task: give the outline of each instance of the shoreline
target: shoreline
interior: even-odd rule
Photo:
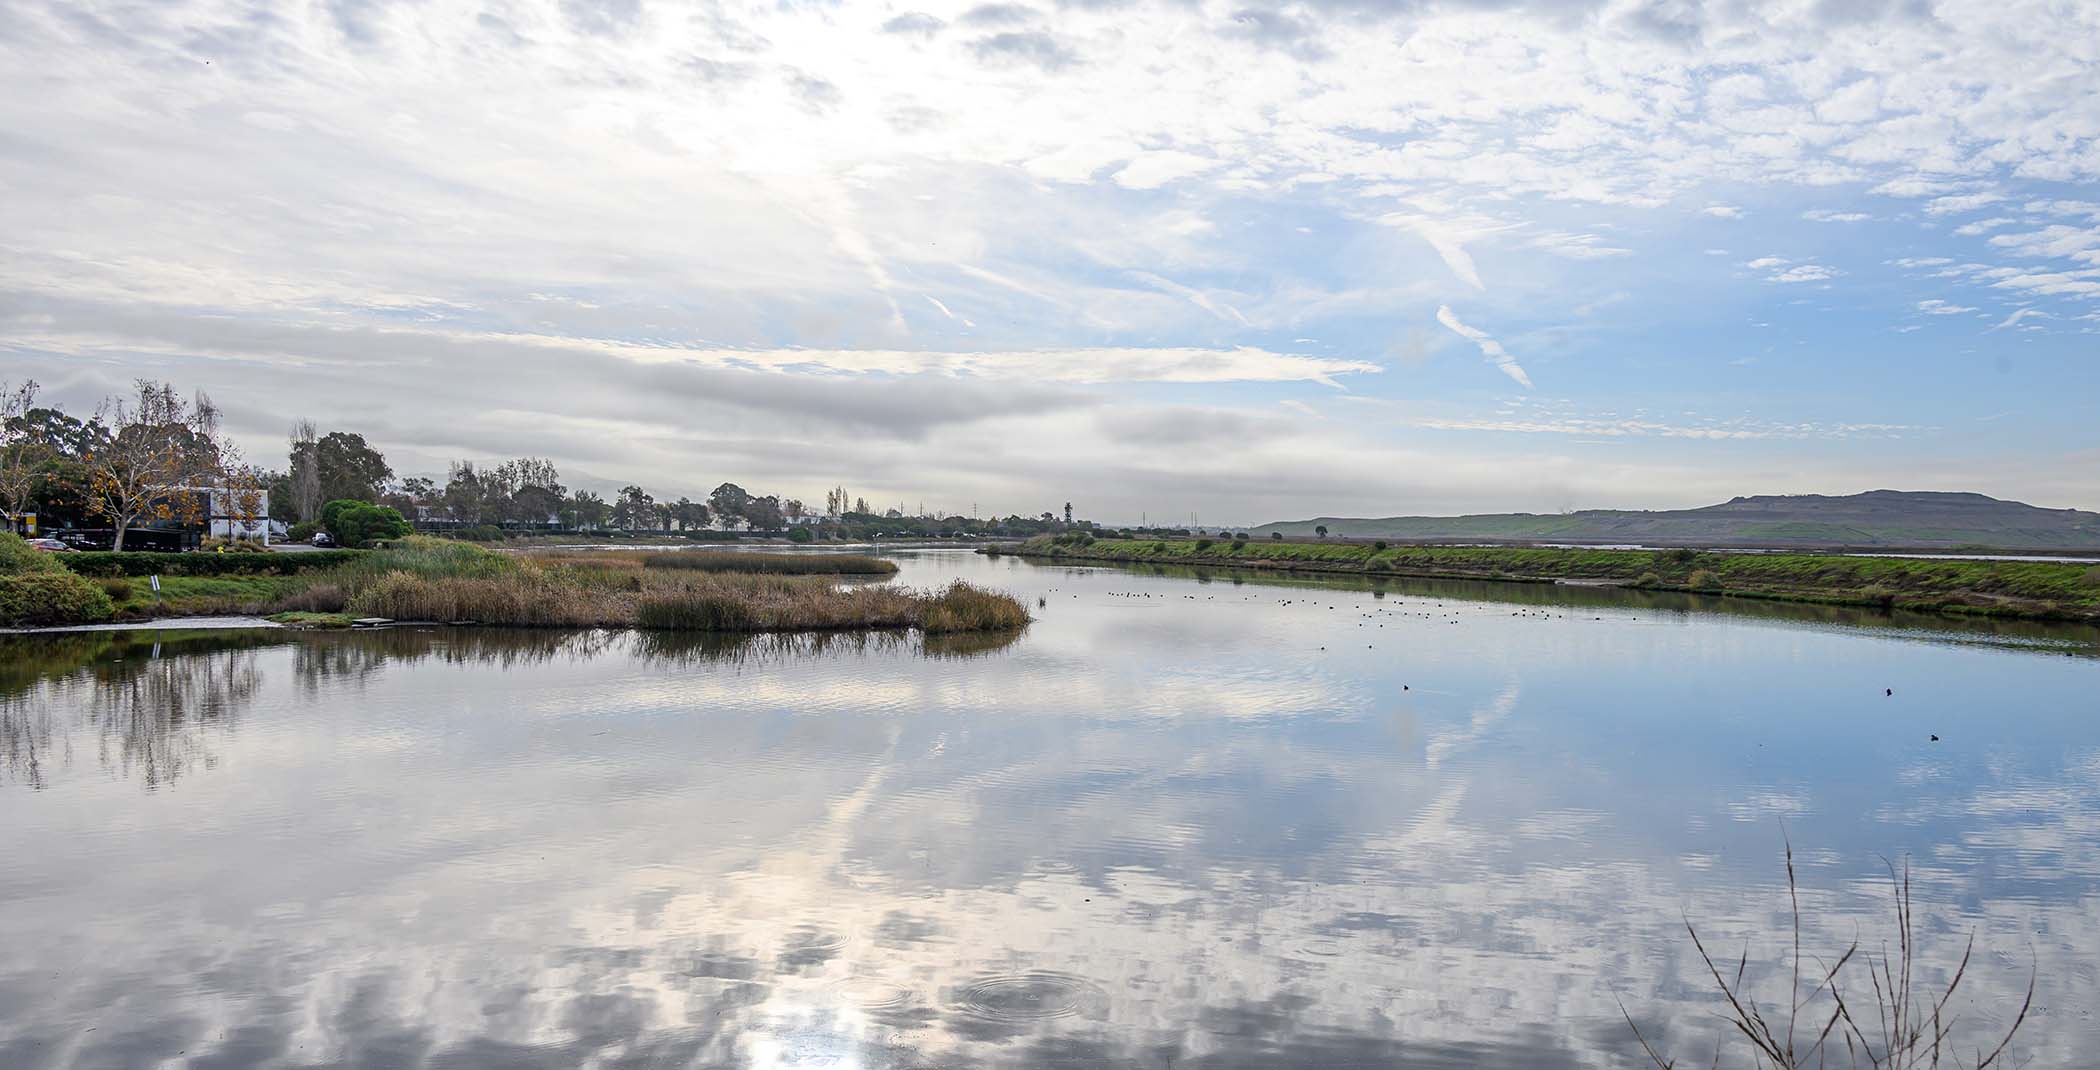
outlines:
[[[1289,543],[1211,540],[1059,540],[1062,536],[986,548],[978,552],[1037,560],[1129,565],[1153,564],[1361,578],[1486,581],[1651,591],[1940,614],[1949,617],[1985,617],[2100,625],[2100,567],[2067,562],[2010,562],[1821,554],[1729,553],[1714,551],[1403,545],[1381,548],[1374,542]],[[1991,590],[2038,576],[2074,589],[2081,597],[2042,597],[2020,591]]]

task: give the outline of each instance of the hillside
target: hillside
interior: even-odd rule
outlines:
[[[2068,509],[2047,509],[1972,493],[1876,490],[1849,496],[1799,495],[1737,497],[1726,503],[1696,509],[1667,511],[1588,510],[1556,515],[1516,513],[1442,517],[1401,516],[1381,518],[1324,517],[1265,525],[1249,530],[1257,535],[1313,536],[1320,525],[1334,538],[1374,538],[1404,541],[1529,541],[1759,547],[1875,547],[1942,548],[1970,546],[2010,549],[2100,550],[2100,513]]]

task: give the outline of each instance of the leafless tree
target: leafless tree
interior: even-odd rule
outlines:
[[[310,421],[302,419],[294,424],[288,437],[290,452],[289,478],[293,511],[299,521],[317,521],[321,504],[322,490],[319,468],[317,427]]]
[[[25,512],[41,464],[47,451],[28,432],[25,419],[33,406],[40,385],[32,379],[18,385],[0,384],[0,501],[10,521]]]

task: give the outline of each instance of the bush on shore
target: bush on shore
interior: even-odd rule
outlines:
[[[66,569],[56,558],[62,556],[33,549],[21,538],[11,533],[0,533],[0,625],[47,625],[89,623],[107,620],[115,611],[108,594],[87,579]]]

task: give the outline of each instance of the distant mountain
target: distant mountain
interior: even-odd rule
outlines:
[[[1848,496],[1792,495],[1739,497],[1715,506],[1675,511],[1587,510],[1557,515],[1517,513],[1450,517],[1322,518],[1269,524],[1249,530],[1256,535],[1312,536],[1323,525],[1331,537],[1384,538],[1400,541],[1525,541],[1757,547],[1881,547],[1936,548],[1980,546],[2008,549],[2100,550],[2100,513],[2068,509],[2047,509],[1972,493],[1876,490]]]

